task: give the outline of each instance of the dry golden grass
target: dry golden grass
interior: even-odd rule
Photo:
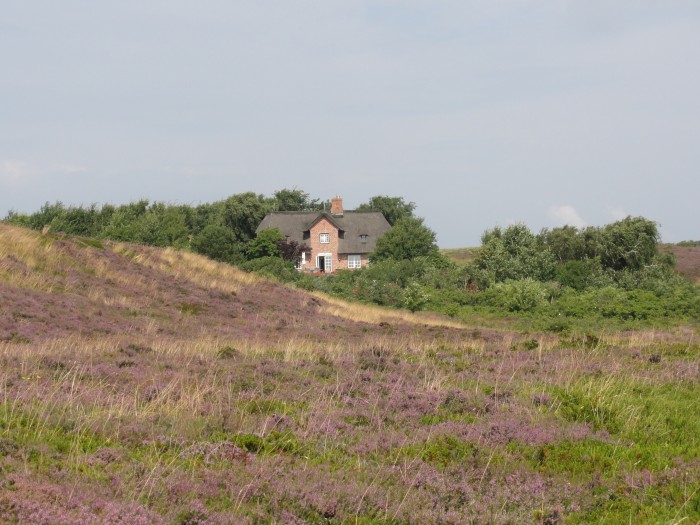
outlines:
[[[391,310],[377,306],[349,302],[334,298],[314,291],[313,295],[325,301],[320,310],[324,313],[352,321],[376,324],[383,322],[389,322],[419,325],[437,326],[461,329],[465,328],[464,324],[440,316],[436,314],[420,313],[411,313],[405,310]]]
[[[54,248],[51,238],[34,231],[0,223],[0,277],[14,286],[43,291],[53,291],[54,285],[44,277],[42,273],[60,273],[70,261]],[[17,269],[13,261],[18,261],[26,266],[26,270]]]
[[[199,286],[231,293],[239,291],[241,285],[253,285],[258,283],[262,280],[255,275],[244,272],[227,264],[217,262],[200,255],[188,252],[178,251],[172,248],[160,249],[144,249],[139,246],[139,253],[133,256],[134,261],[147,267],[154,269],[178,279],[185,279]],[[113,250],[117,253],[125,254],[129,252],[130,246],[122,243],[113,245]]]
[[[100,255],[100,250],[87,250],[82,265],[54,244],[55,237],[49,232],[44,233],[0,223],[0,277],[14,286],[48,292],[55,291],[56,286],[50,276],[63,275],[68,268],[80,268],[98,277],[131,287],[138,287],[147,292],[152,284],[144,277],[135,275]],[[105,247],[120,255],[129,257],[131,261],[179,279],[184,279],[196,285],[225,292],[237,292],[242,285],[253,285],[260,282],[261,278],[196,254],[169,249],[158,249],[104,241]],[[92,299],[102,300],[106,304],[135,304],[132,298],[121,297],[97,297],[105,293],[98,290],[91,290]],[[17,269],[16,260],[24,264],[27,269]],[[70,241],[79,242],[78,238],[66,237]]]

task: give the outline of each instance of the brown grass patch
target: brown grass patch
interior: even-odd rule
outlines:
[[[446,327],[451,328],[464,329],[465,325],[456,321],[446,319],[438,314],[420,313],[411,313],[405,310],[391,310],[378,306],[348,302],[316,292],[311,294],[325,301],[320,310],[324,313],[352,321],[376,324],[387,322]]]

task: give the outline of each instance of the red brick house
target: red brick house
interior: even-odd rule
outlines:
[[[331,199],[331,211],[277,212],[267,214],[257,229],[256,233],[269,228],[277,228],[290,240],[305,244],[309,249],[297,262],[297,269],[305,271],[315,271],[329,273],[339,269],[355,269],[368,265],[368,255],[376,248],[376,240],[391,227],[382,213],[374,211],[345,211],[340,197]]]

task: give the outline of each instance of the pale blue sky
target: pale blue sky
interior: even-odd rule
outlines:
[[[477,245],[483,229],[521,221],[535,230],[567,223],[601,225],[631,213],[659,221],[665,242],[700,238],[698,203],[700,191],[700,1],[594,0],[418,0],[154,1],[0,0],[0,218],[9,210],[34,211],[46,201],[60,200],[67,204],[121,203],[140,198],[196,205],[248,190],[266,194],[295,186],[323,199],[342,194],[348,209],[377,194],[400,195],[416,204],[444,247]]]

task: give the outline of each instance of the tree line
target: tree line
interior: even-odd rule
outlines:
[[[322,291],[351,300],[416,310],[429,309],[455,316],[509,312],[518,315],[533,315],[559,323],[561,319],[600,317],[626,321],[700,317],[700,288],[675,273],[673,255],[659,250],[660,237],[656,223],[643,217],[630,217],[604,226],[581,228],[569,226],[533,232],[523,223],[485,230],[476,257],[469,264],[458,266],[439,253],[435,234],[415,213],[416,205],[400,197],[374,196],[356,209],[381,211],[393,227],[378,240],[369,266],[355,271],[341,270],[332,275],[320,277],[296,272],[292,262],[304,247],[285,241],[280,231],[264,231],[256,236],[256,228],[270,211],[304,211],[330,209],[330,202],[310,197],[308,193],[296,188],[279,190],[268,197],[250,192],[233,195],[223,200],[197,206],[168,204],[143,200],[123,205],[64,206],[61,202],[47,203],[31,215],[10,212],[4,221],[36,229],[46,228],[75,235],[191,250],[250,271],[260,272],[306,289]]]
[[[298,189],[281,189],[269,197],[251,192],[239,193],[217,202],[195,205],[183,205],[143,200],[121,205],[67,206],[60,202],[45,203],[37,212],[26,214],[11,211],[4,220],[10,223],[39,230],[48,227],[55,232],[62,232],[74,235],[181,249],[189,249],[226,263],[242,263],[247,259],[246,252],[249,244],[255,237],[255,230],[266,214],[272,211],[293,211],[330,209],[330,202],[312,198],[307,193]]]

